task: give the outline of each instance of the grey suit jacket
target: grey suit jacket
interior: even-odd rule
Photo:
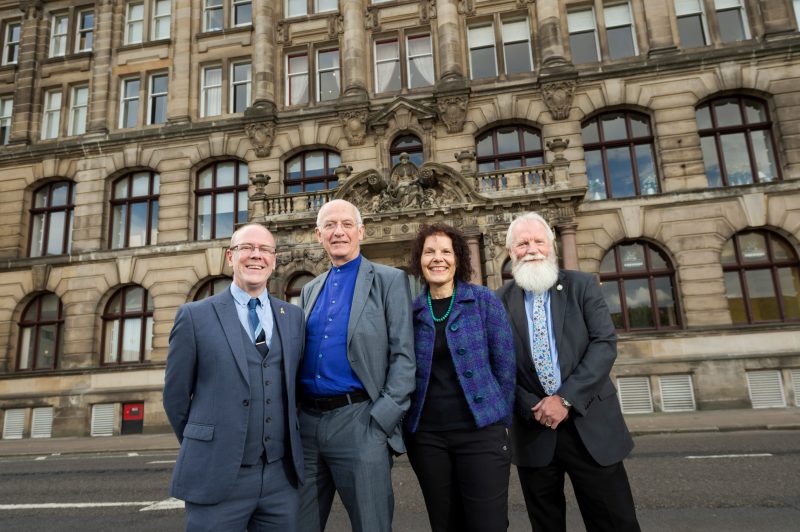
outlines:
[[[621,412],[615,388],[609,376],[617,354],[615,329],[607,306],[594,276],[586,273],[562,270],[555,286],[550,289],[551,316],[558,353],[562,384],[558,394],[572,403],[570,414],[585,446],[596,461],[603,466],[621,461],[633,449],[633,443]],[[523,290],[511,280],[497,291],[511,319],[517,356],[517,381],[512,436],[513,459],[515,464],[530,467],[540,467],[550,463],[555,450],[556,432],[544,427],[533,419],[531,408],[546,395],[536,373],[531,354]]]
[[[371,417],[387,435],[389,444],[396,453],[406,452],[401,432],[400,422],[410,405],[410,395],[415,387],[415,362],[410,291],[406,272],[371,262],[362,257],[355,284],[347,333],[347,354],[352,369],[363,385],[371,400]],[[327,271],[304,286],[301,293],[301,303],[307,319],[327,278]]]
[[[222,501],[233,487],[242,462],[246,436],[250,401],[249,377],[243,342],[243,329],[237,314],[233,297],[228,289],[221,294],[180,306],[170,336],[163,397],[164,409],[181,446],[173,474],[169,495],[194,503],[212,504]],[[273,342],[280,339],[283,351],[284,383],[287,396],[286,429],[290,439],[291,458],[299,481],[303,479],[303,455],[299,435],[295,395],[296,377],[305,339],[303,313],[298,307],[270,296],[275,331]]]

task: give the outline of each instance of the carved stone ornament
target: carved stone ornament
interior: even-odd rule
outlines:
[[[467,96],[448,96],[437,99],[437,103],[440,119],[445,123],[448,133],[458,133],[462,131],[466,117],[468,99]]]
[[[20,10],[24,13],[26,18],[31,19],[40,17],[42,13],[43,4],[42,0],[24,0],[20,2]]]
[[[431,19],[435,19],[437,17],[437,13],[436,0],[421,0],[419,6],[420,23],[423,24],[429,23]]]
[[[474,0],[459,0],[457,8],[458,13],[463,15],[470,16],[475,15],[476,11],[474,5]]]
[[[284,21],[282,20],[277,23],[276,28],[275,36],[276,44],[283,45],[291,45],[291,39],[289,29],[289,25]]]
[[[353,110],[340,111],[339,115],[340,121],[346,137],[350,146],[362,145],[364,142],[367,124],[367,109],[357,109]]]
[[[258,157],[268,157],[270,154],[275,133],[275,128],[274,124],[265,122],[254,122],[245,125],[245,131]]]
[[[521,8],[526,6],[528,4],[533,4],[534,2],[534,0],[516,0],[516,2],[517,6]]]
[[[559,81],[546,84],[542,87],[543,97],[546,104],[554,120],[563,120],[567,118],[572,104],[576,82],[568,79],[567,81]]]
[[[329,16],[327,20],[328,28],[328,39],[335,39],[339,35],[344,34],[343,23],[343,16],[336,14],[334,14]]]
[[[370,30],[376,32],[380,31],[380,24],[379,11],[375,6],[371,5],[365,9],[364,15],[365,21],[364,20],[365,29]]]

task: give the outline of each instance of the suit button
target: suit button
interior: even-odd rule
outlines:
[[[481,403],[484,399],[484,397],[480,395],[478,395],[474,397],[474,401],[477,403]]]
[[[457,352],[460,355],[464,355],[466,353],[466,349],[462,347],[458,349]]]
[[[269,399],[266,399],[266,404],[271,404],[271,399],[267,398]]]
[[[271,417],[268,417],[264,420],[268,423],[272,422],[271,421]]]
[[[473,375],[473,371],[471,370],[467,370],[466,372],[465,370],[464,376],[467,378],[471,378]]]
[[[249,400],[244,400],[243,399],[242,404],[244,407],[248,407],[250,403]]]
[[[458,330],[458,328],[459,328],[457,324],[451,324],[450,326],[450,330],[454,332]]]

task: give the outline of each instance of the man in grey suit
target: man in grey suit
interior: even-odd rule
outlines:
[[[360,243],[364,236],[364,228],[359,211],[347,201],[335,200],[323,205],[318,214],[315,234],[330,258],[332,268],[303,287],[300,300],[307,320],[305,354],[299,377],[301,400],[300,426],[305,462],[305,482],[300,495],[300,531],[321,532],[325,527],[336,490],[349,514],[353,532],[390,532],[394,504],[391,480],[392,454],[405,452],[399,423],[410,405],[410,397],[415,385],[415,364],[410,294],[407,276],[403,271],[371,262],[360,255]]]
[[[617,354],[615,329],[607,306],[594,275],[558,269],[553,232],[543,217],[529,212],[512,221],[507,234],[507,249],[512,261],[513,280],[497,291],[511,319],[517,356],[517,382],[512,434],[512,460],[517,466],[531,525],[535,531],[565,531],[564,474],[569,474],[586,528],[591,531],[639,531],[631,490],[622,460],[632,450],[633,442],[624,421],[610,373]]]
[[[303,466],[295,397],[296,376],[304,342],[304,319],[300,308],[270,296],[267,291],[267,281],[275,267],[275,239],[267,229],[257,224],[246,224],[233,233],[226,257],[233,270],[233,281],[229,290],[197,302],[185,304],[178,311],[170,337],[163,397],[164,408],[181,445],[170,488],[170,495],[186,501],[187,531],[293,531],[297,529],[298,484],[302,482]]]

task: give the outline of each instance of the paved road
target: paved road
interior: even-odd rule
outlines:
[[[627,463],[644,531],[795,531],[800,520],[800,431],[771,431],[652,435],[636,437],[637,448]],[[167,500],[166,489],[175,453],[167,452],[129,453],[0,458],[0,531],[9,532],[43,530],[60,531],[166,532],[183,530],[183,514],[180,508],[158,509],[157,503]],[[394,470],[396,501],[395,531],[412,532],[428,530],[426,516],[415,478],[406,460],[399,459]],[[510,499],[510,530],[514,532],[529,530],[516,477],[512,477]],[[337,506],[328,529],[332,532],[349,531],[349,523],[341,507]],[[574,500],[569,497],[569,530],[583,531]],[[109,506],[92,506],[104,502]]]

